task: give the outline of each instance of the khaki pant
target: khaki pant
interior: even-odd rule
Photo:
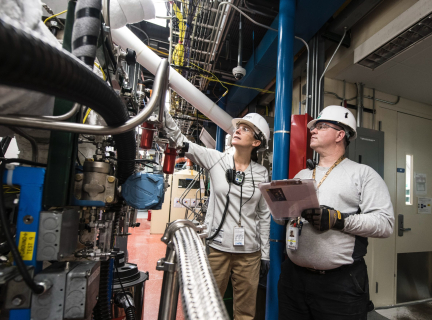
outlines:
[[[233,310],[235,320],[243,320],[254,319],[255,315],[257,293],[259,278],[261,251],[253,253],[230,253],[217,250],[210,247],[209,262],[218,287],[223,298],[228,284],[230,274],[233,288]]]

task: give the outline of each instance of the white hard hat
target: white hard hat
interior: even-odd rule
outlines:
[[[238,124],[243,123],[249,125],[255,132],[259,137],[263,136],[262,143],[259,150],[263,150],[268,148],[269,139],[270,135],[270,129],[268,124],[264,117],[259,114],[255,113],[250,113],[241,118],[235,118],[232,120],[232,124],[235,128]]]
[[[333,122],[337,125],[341,125],[345,129],[347,136],[349,140],[354,140],[357,136],[356,127],[357,127],[355,118],[353,114],[346,108],[341,106],[334,105],[330,105],[323,109],[320,113],[317,118],[309,122],[307,126],[309,129],[317,123],[322,121]]]

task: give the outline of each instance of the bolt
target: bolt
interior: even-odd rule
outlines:
[[[76,182],[77,181],[81,181],[83,178],[83,174],[76,174],[75,177]]]
[[[112,196],[108,196],[109,197],[106,197],[105,201],[108,203],[114,202],[112,201],[114,200]]]
[[[32,216],[31,215],[27,215],[25,216],[24,216],[23,220],[25,224],[31,224],[33,221],[34,220]]]
[[[107,180],[108,180],[109,183],[111,183],[115,182],[115,177],[113,176],[108,176]]]
[[[23,302],[23,300],[21,296],[15,296],[12,301],[12,305],[16,306],[20,306]]]
[[[16,206],[19,202],[19,199],[14,199],[13,202]]]

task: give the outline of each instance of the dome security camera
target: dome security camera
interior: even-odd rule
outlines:
[[[234,68],[233,68],[232,72],[236,80],[240,80],[246,75],[246,71],[243,67],[239,66],[238,66]]]

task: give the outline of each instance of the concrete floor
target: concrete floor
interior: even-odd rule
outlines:
[[[140,271],[149,271],[149,280],[147,280],[145,286],[144,309],[144,320],[158,320],[158,315],[160,298],[163,275],[163,271],[157,271],[156,268],[157,261],[161,258],[165,256],[166,246],[160,239],[162,235],[150,235],[150,222],[145,219],[138,218],[137,221],[141,223],[140,227],[132,229],[128,242],[129,262],[137,264]],[[176,320],[182,320],[184,319],[181,307],[181,300],[178,301],[177,316]]]
[[[407,306],[399,307],[388,309],[376,310],[377,313],[384,317],[383,319],[398,320],[412,320],[410,319],[419,320],[432,320],[432,302],[427,302],[425,303],[418,304]]]

